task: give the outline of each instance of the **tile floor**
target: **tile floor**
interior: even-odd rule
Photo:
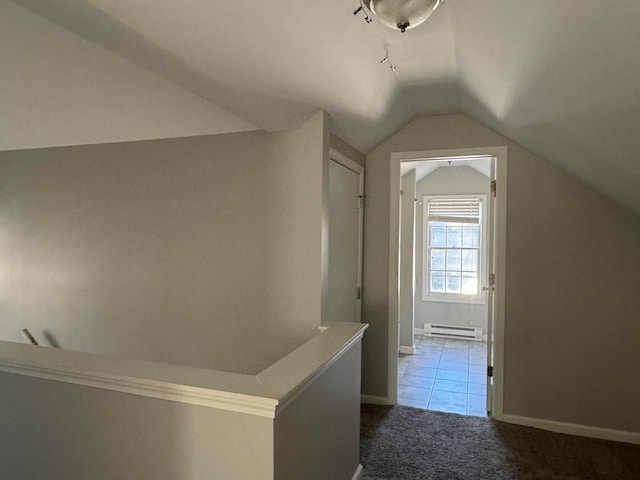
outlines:
[[[412,355],[400,355],[398,367],[399,371],[398,404],[427,409],[469,415],[486,416],[486,354],[487,344],[483,342],[441,338],[426,336],[416,336],[415,341],[416,353]]]

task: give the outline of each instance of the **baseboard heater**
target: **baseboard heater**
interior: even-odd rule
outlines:
[[[454,326],[438,324],[426,323],[425,322],[424,331],[425,335],[434,336],[470,339],[479,341],[483,340],[483,328],[479,327],[472,327]]]

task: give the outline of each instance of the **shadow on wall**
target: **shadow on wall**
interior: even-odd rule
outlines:
[[[52,348],[58,348],[58,349],[62,348],[60,344],[54,335],[50,330],[46,329],[42,331],[44,337]]]

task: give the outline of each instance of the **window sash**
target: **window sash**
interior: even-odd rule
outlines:
[[[428,266],[427,270],[428,274],[424,279],[427,283],[427,290],[430,295],[449,295],[480,296],[480,287],[481,247],[427,247],[426,251]],[[448,291],[446,281],[450,275],[456,276],[460,278],[460,285],[459,292],[455,291],[454,292]],[[442,276],[445,280],[444,291],[433,290],[432,285],[432,281],[434,274]],[[463,292],[463,283],[465,278],[475,278],[476,284],[475,293]],[[444,266],[433,267],[433,254],[434,250],[444,252]],[[460,258],[459,267],[450,265],[448,252],[456,251],[460,252]],[[475,252],[473,268],[465,268],[464,251],[471,252]]]
[[[425,194],[423,204],[423,226],[426,238],[423,244],[425,259],[423,266],[423,299],[441,299],[445,301],[480,301],[483,297],[481,289],[483,270],[483,209],[484,195],[471,195],[440,197],[432,197]],[[432,246],[432,222],[437,222],[436,227],[444,228],[447,233],[444,240],[441,235],[436,244]],[[473,271],[470,264],[463,265],[463,251],[475,251]],[[459,251],[461,260],[452,265],[446,263],[447,253],[452,251]],[[432,265],[432,250],[444,251],[445,261],[443,266],[441,258],[437,265]],[[462,239],[454,239],[453,244],[449,237],[450,229],[458,227],[463,230]],[[465,224],[470,226],[476,224],[477,231],[472,234],[471,242],[466,230]],[[438,282],[441,289],[433,290],[432,280],[438,277]],[[469,287],[473,289],[473,293],[469,292]],[[455,291],[447,291],[450,287]],[[474,283],[464,285],[470,281]]]

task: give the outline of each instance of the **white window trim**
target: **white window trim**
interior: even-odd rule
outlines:
[[[486,293],[482,291],[481,287],[487,283],[486,278],[486,254],[485,247],[487,244],[486,214],[487,202],[487,194],[451,194],[449,195],[424,195],[422,199],[423,210],[422,223],[423,240],[421,245],[423,261],[422,270],[422,301],[429,302],[457,303],[472,304],[486,304]],[[428,219],[428,212],[427,205],[429,201],[440,199],[479,199],[481,204],[480,232],[479,265],[478,277],[479,287],[479,291],[478,295],[472,295],[445,293],[432,293],[429,291],[430,279],[430,257],[425,246],[429,240]]]

